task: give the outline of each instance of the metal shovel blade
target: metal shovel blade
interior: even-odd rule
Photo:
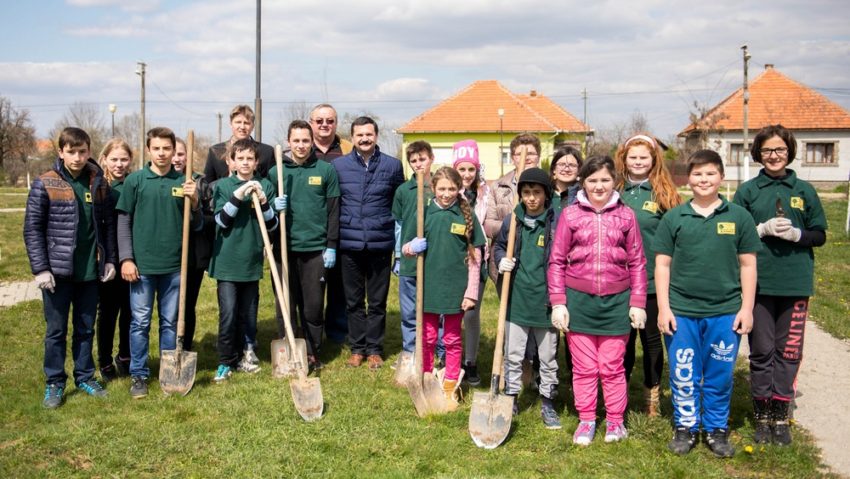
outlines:
[[[311,421],[320,418],[323,412],[323,397],[320,382],[318,378],[311,378],[302,377],[290,380],[290,387],[293,400],[296,409],[301,417],[306,421]]]
[[[401,353],[395,373],[394,378],[395,384],[400,387],[406,387],[408,383],[415,375],[415,365],[413,355],[409,353]]]
[[[160,369],[159,376],[161,389],[166,394],[174,394],[187,395],[193,386],[195,378],[197,366],[197,352],[178,350],[163,350],[161,354]]]
[[[479,447],[486,449],[493,449],[499,446],[506,438],[510,431],[513,414],[513,399],[505,395],[492,395],[487,392],[475,392],[473,397],[468,429],[473,442]]]
[[[271,344],[272,370],[272,376],[275,378],[291,378],[297,376],[296,364],[307,365],[307,351],[305,339],[295,338],[295,354],[292,353],[288,339],[281,339],[273,340]]]
[[[436,414],[442,414],[447,412],[447,407],[440,383],[438,379],[430,373],[425,373],[421,375],[412,375],[407,385],[412,400],[418,416],[423,417]]]

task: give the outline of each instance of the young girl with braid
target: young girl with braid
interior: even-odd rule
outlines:
[[[431,185],[434,198],[425,209],[425,238],[417,237],[403,246],[402,251],[406,256],[414,256],[425,252],[424,287],[423,372],[430,372],[433,367],[433,358],[441,315],[445,318],[443,340],[446,351],[446,369],[436,372],[451,410],[457,409],[459,398],[459,386],[462,379],[461,360],[462,353],[461,324],[464,312],[475,307],[478,295],[481,256],[479,247],[485,244],[481,227],[470,205],[460,193],[463,183],[458,172],[449,167],[442,167],[432,175]]]
[[[682,202],[670,174],[664,164],[662,151],[658,142],[649,134],[638,134],[626,140],[616,153],[615,162],[618,178],[617,189],[623,202],[635,212],[644,246],[648,289],[646,307],[647,319],[645,329],[631,329],[625,353],[625,372],[627,384],[634,366],[636,353],[636,340],[639,335],[643,353],[644,391],[648,416],[657,416],[660,412],[660,384],[664,362],[664,353],[661,334],[657,325],[658,308],[654,282],[655,253],[652,247],[657,227],[665,213]]]

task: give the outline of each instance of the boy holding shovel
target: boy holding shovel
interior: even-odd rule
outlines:
[[[301,311],[300,322],[303,334],[306,340],[309,371],[321,369],[322,364],[318,358],[321,346],[324,326],[323,313],[326,269],[334,268],[339,235],[339,185],[335,169],[327,162],[318,160],[313,149],[313,134],[309,122],[295,119],[288,127],[288,141],[291,158],[284,158],[283,174],[286,194],[274,201],[276,209],[287,211],[286,223],[288,244],[286,250],[288,255],[290,296],[290,318],[297,318],[297,311]],[[277,186],[279,174],[276,166],[269,171],[269,183]]]
[[[218,342],[219,363],[213,382],[222,383],[230,377],[234,368],[250,373],[259,371],[259,366],[239,357],[243,349],[244,331],[256,333],[256,322],[259,297],[259,281],[262,277],[263,265],[263,244],[260,228],[256,221],[250,194],[256,193],[259,197],[267,230],[274,230],[279,224],[268,200],[274,198],[274,186],[267,180],[254,176],[257,167],[256,146],[252,139],[237,140],[231,148],[230,155],[235,173],[217,182],[214,194],[214,216],[217,228],[209,270],[209,275],[217,280],[217,294],[220,312]]]

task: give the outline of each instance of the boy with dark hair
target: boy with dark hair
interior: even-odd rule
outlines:
[[[198,231],[204,226],[195,181],[175,172],[172,163],[177,138],[169,128],[157,127],[147,131],[146,146],[151,160],[147,167],[129,175],[118,203],[118,245],[122,279],[130,283],[132,317],[130,331],[130,353],[131,397],[138,399],[148,396],[147,381],[150,371],[147,365],[150,325],[155,297],[158,302],[160,351],[176,349],[176,323],[180,278],[184,196],[191,198],[192,230]]]
[[[415,344],[416,326],[416,257],[409,257],[401,254],[402,245],[408,243],[416,237],[417,225],[417,197],[418,191],[416,173],[422,171],[424,175],[423,185],[426,204],[434,197],[430,187],[431,177],[430,170],[434,157],[430,144],[424,141],[414,141],[407,147],[405,153],[412,172],[412,177],[395,190],[392,208],[392,213],[395,220],[395,258],[392,271],[398,276],[399,288],[399,304],[401,316],[402,350],[394,367],[405,367],[412,362]]]
[[[329,163],[317,159],[313,143],[313,133],[309,123],[302,120],[296,120],[290,123],[287,135],[291,158],[284,158],[283,170],[286,196],[275,200],[276,210],[286,209],[287,246],[282,249],[288,253],[290,297],[290,318],[297,318],[300,310],[300,326],[307,344],[308,366],[311,372],[323,366],[319,359],[324,325],[323,316],[326,272],[336,264],[336,252],[339,236],[339,187],[336,171]],[[276,166],[269,171],[269,182],[277,186],[279,173]]]
[[[230,377],[234,368],[242,372],[255,373],[261,369],[243,351],[255,349],[247,343],[256,340],[256,325],[259,296],[259,281],[262,277],[263,267],[263,242],[251,195],[255,192],[259,197],[267,230],[274,230],[279,224],[268,200],[274,198],[274,188],[268,180],[255,176],[258,162],[256,144],[249,138],[234,142],[230,152],[234,174],[217,182],[214,194],[214,215],[217,226],[209,272],[210,276],[218,281],[217,292],[219,307],[219,327],[218,342],[219,364],[213,382],[222,383]]]
[[[707,445],[717,457],[731,457],[736,452],[728,440],[728,420],[735,362],[741,335],[751,332],[756,284],[756,253],[762,246],[752,217],[744,208],[729,202],[717,193],[724,176],[722,161],[717,152],[701,150],[693,154],[688,161],[689,184],[694,194],[692,200],[668,211],[661,220],[655,236],[656,265],[655,278],[659,314],[658,321],[659,330],[664,333],[668,354],[673,407],[674,437],[667,447],[675,454],[686,454],[695,446],[700,428],[705,431]]]
[[[43,308],[46,321],[44,367],[47,383],[42,406],[52,409],[62,405],[67,375],[64,370],[69,313],[72,306],[74,378],[77,388],[92,396],[106,396],[106,391],[94,377],[95,368],[92,351],[98,296],[97,280],[108,281],[114,277],[117,259],[112,197],[102,170],[90,156],[90,136],[80,128],[68,127],[61,132],[58,140],[59,156],[52,170],[35,179],[28,196],[23,233],[32,272],[43,296]]]

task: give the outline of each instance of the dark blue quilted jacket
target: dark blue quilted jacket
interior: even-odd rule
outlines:
[[[340,250],[392,251],[394,247],[394,221],[391,211],[394,192],[404,181],[404,177],[401,163],[398,159],[382,153],[377,148],[369,162],[367,167],[354,150],[348,154],[337,159],[332,163],[338,175],[340,190]]]
[[[49,270],[55,277],[68,279],[73,277],[73,252],[75,247],[78,221],[77,203],[61,159],[57,159],[53,169],[33,180],[27,202],[23,233],[32,273],[36,274]],[[116,232],[114,217],[114,202],[102,170],[93,160],[89,159],[86,165],[89,173],[93,207],[92,220],[94,222],[99,276],[103,275],[105,264],[110,263],[118,267]]]

